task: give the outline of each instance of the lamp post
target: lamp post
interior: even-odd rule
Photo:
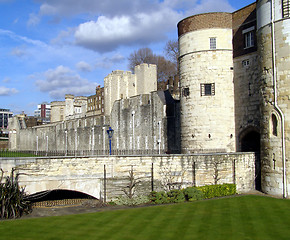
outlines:
[[[110,126],[109,129],[107,131],[108,136],[109,140],[109,153],[111,156],[111,141],[114,131]]]

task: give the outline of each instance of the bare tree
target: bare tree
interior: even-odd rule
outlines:
[[[133,73],[135,66],[139,65],[143,63],[153,64],[155,61],[155,56],[150,48],[141,48],[136,51],[136,50],[132,53],[130,55],[128,59],[129,61],[129,68]]]
[[[126,195],[129,199],[132,199],[134,196],[136,188],[137,185],[141,182],[140,179],[136,178],[133,170],[133,166],[131,166],[131,170],[129,170],[129,183],[123,190]]]
[[[176,40],[177,41],[171,40],[169,40],[166,44],[164,49],[166,57],[172,62],[176,64],[176,68],[178,66],[179,50],[178,45],[178,41]]]
[[[133,73],[134,71],[135,66],[136,66],[143,63],[154,64],[158,65],[157,66],[157,77],[158,81],[164,81],[168,80],[170,76],[174,76],[177,72],[176,64],[174,62],[167,60],[164,56],[156,55],[153,52],[150,48],[142,48],[138,50],[131,53],[128,59],[129,61],[129,68]]]

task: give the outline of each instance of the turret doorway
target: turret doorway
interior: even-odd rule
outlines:
[[[241,144],[240,148],[242,152],[255,152],[256,159],[255,160],[255,189],[259,191],[261,191],[261,169],[260,150],[260,133],[252,129],[251,130],[245,131],[244,134],[241,134],[240,142]]]

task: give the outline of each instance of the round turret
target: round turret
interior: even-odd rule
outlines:
[[[232,25],[232,17],[231,13],[208,13],[192,16],[185,19],[178,23],[179,45],[180,56],[179,58],[180,76],[181,98],[181,143],[182,153],[207,152],[230,152],[235,151],[235,136],[234,103],[233,68]]]

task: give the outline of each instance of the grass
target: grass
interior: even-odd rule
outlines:
[[[31,153],[28,153],[16,152],[5,150],[0,150],[0,157],[33,157],[37,156]]]
[[[288,240],[290,235],[290,200],[280,199],[258,196],[240,196],[231,198],[215,199],[196,202],[121,210],[98,212],[95,213],[42,218],[12,220],[0,222],[0,239],[26,240],[39,239],[67,239],[71,240],[78,239],[104,239],[108,240],[112,239],[125,240],[137,239],[139,240],[172,239],[176,240],[180,239],[219,240],[236,239],[234,240],[244,239],[254,240],[258,239],[265,240],[271,239]]]

